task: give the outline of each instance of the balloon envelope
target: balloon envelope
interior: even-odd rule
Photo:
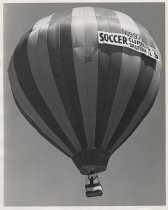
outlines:
[[[9,70],[9,77],[14,99],[19,109],[25,117],[37,131],[60,150],[72,159],[82,174],[87,174],[92,170],[99,172],[106,170],[108,161],[112,153],[131,135],[148,113],[154,102],[158,91],[160,78],[161,66],[161,57],[156,45],[152,38],[146,29],[128,16],[122,13],[108,9],[88,7],[80,7],[58,14],[53,14],[37,22],[21,39],[15,50],[10,63]],[[149,52],[140,52],[136,46],[137,40],[142,47],[146,47]],[[157,55],[156,59],[151,56],[152,51]],[[127,41],[131,42],[128,48],[126,45]]]

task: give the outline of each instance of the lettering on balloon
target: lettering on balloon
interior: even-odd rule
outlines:
[[[146,55],[147,56],[156,60],[159,60],[159,55],[157,51],[151,47],[146,45],[142,40],[142,38],[140,34],[138,34],[126,31],[127,30],[123,30],[123,34],[121,33],[111,33],[102,31],[98,31],[98,43],[103,44],[107,44],[119,46],[126,47],[141,53]]]

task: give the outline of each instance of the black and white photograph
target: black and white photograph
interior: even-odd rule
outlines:
[[[4,207],[17,207],[45,206],[64,207],[101,206],[157,206],[166,206],[166,172],[165,81],[165,2],[90,2],[3,3],[3,84],[4,128],[4,160],[3,203]]]

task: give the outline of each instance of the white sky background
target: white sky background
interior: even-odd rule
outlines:
[[[15,203],[19,202],[26,205],[63,205],[124,205],[147,204],[146,202],[156,204],[164,200],[163,196],[164,180],[164,134],[164,79],[165,75],[163,72],[159,93],[155,104],[147,118],[123,146],[112,156],[108,166],[108,171],[101,174],[100,178],[104,188],[104,197],[91,200],[86,199],[83,188],[84,180],[76,169],[71,160],[67,158],[41,137],[27,122],[22,116],[16,107],[13,100],[8,82],[7,74],[4,72],[5,97],[6,103],[5,107],[7,111],[5,117],[8,128],[7,141],[7,147],[10,152],[7,170],[14,174],[8,174],[8,180],[6,192],[8,192],[8,202]],[[59,9],[50,5],[45,8],[43,6],[30,9],[24,9],[24,12],[12,14],[15,19],[11,23],[15,23],[17,27],[15,32],[13,27],[12,34],[7,34],[7,40],[8,46],[5,47],[4,71],[6,72],[12,53],[22,34],[30,28],[37,20],[50,14]],[[160,30],[160,26],[156,27],[153,23],[157,23],[157,19],[154,21],[156,14],[150,7],[140,11],[134,7],[134,11],[127,6],[123,7],[119,5],[111,5],[112,9],[124,12],[143,25],[148,29],[156,42],[162,54],[162,59],[164,59],[164,43],[162,34]],[[0,108],[0,116],[4,112]],[[10,23],[4,27],[11,27]],[[61,180],[64,180],[64,183],[60,185]],[[107,7],[104,3],[101,7]],[[11,163],[10,158],[13,158]]]

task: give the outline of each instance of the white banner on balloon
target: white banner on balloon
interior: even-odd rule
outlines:
[[[102,31],[98,31],[98,43],[103,44],[107,44],[119,46],[126,47],[141,53],[152,58],[156,60],[159,60],[159,55],[156,51],[156,50],[151,47],[146,45],[141,39],[141,36],[137,34],[135,35],[137,36],[129,36],[125,34],[119,33],[111,33]]]

